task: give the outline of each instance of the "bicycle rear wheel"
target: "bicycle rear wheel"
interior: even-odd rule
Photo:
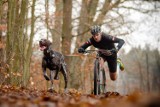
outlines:
[[[100,60],[96,59],[94,65],[94,95],[99,95],[100,93],[100,79],[99,74],[100,70],[99,61]]]

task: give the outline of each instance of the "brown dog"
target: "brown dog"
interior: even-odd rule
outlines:
[[[67,73],[66,64],[64,60],[64,56],[62,54],[51,49],[51,44],[52,44],[49,40],[45,39],[41,39],[39,42],[40,50],[43,51],[43,56],[44,54],[42,61],[42,66],[44,78],[49,81],[50,80],[51,82],[51,90],[53,90],[53,77],[54,75],[54,79],[58,79],[58,72],[61,71],[64,77],[65,85],[65,91],[67,88],[67,82],[68,84]],[[47,75],[46,71],[47,67],[50,71],[50,78]]]

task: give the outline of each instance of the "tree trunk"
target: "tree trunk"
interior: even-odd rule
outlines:
[[[62,42],[62,47],[61,47],[63,55],[67,55],[70,54],[71,44],[72,34],[71,30],[72,32],[72,24],[71,26],[72,22],[72,16],[71,18],[72,14],[72,0],[63,0],[63,17],[62,32],[62,40],[61,44]],[[64,60],[66,61],[67,65],[68,64],[70,63],[68,58]],[[64,79],[59,79],[62,80]],[[60,78],[62,78],[61,76]],[[62,83],[61,81],[60,83]]]
[[[18,76],[18,74],[22,74],[24,61],[26,60],[24,54],[24,41],[23,39],[24,35],[25,21],[27,12],[27,8],[28,2],[27,0],[17,1],[19,0],[11,0],[13,1],[8,1],[8,15],[7,32],[8,30],[7,35],[6,48],[6,52],[7,64],[9,65],[8,70],[8,71],[10,75],[10,83],[14,85],[21,85],[21,81],[22,81],[20,76]]]
[[[62,6],[63,7],[62,5],[64,4],[62,2],[64,1],[61,0],[55,0],[55,4],[56,8],[54,20],[56,21],[54,21],[55,23],[53,31],[52,29],[52,34],[53,48],[56,50],[61,52],[61,44],[62,30],[62,22],[63,10]]]
[[[30,74],[30,65],[32,53],[32,46],[33,42],[34,32],[35,18],[34,11],[35,13],[35,4],[36,0],[33,0],[32,3],[31,16],[32,14],[31,19],[31,30],[30,37],[27,49],[25,56],[25,60],[26,59],[24,63],[24,67],[23,72],[22,81],[23,85],[22,83],[23,86],[27,86],[28,82],[29,82]]]
[[[48,40],[49,36],[49,31],[48,33],[49,27],[48,29],[49,25],[48,26],[49,22],[49,0],[45,0],[45,21],[47,28],[47,33],[46,31],[47,37]]]
[[[6,62],[8,65],[7,70],[10,76],[6,82],[9,84],[10,83],[11,83],[12,74],[11,76],[12,69],[13,57],[14,56],[13,51],[13,46],[14,40],[13,27],[14,29],[13,25],[14,27],[16,17],[14,16],[16,16],[15,11],[16,8],[14,7],[16,7],[15,4],[16,4],[15,1],[16,0],[11,0],[13,1],[8,1],[8,6],[7,21],[7,33],[6,48]]]
[[[147,84],[148,92],[150,92],[150,83],[151,79],[150,79],[149,66],[149,62],[148,53],[146,53],[146,64],[147,76]]]
[[[144,88],[145,90],[144,85],[145,87],[144,83],[145,85],[144,80],[142,68],[142,65],[140,61],[140,57],[138,56],[141,54],[139,54],[137,49],[135,49],[135,53],[137,62],[140,75],[140,79],[139,77],[140,83],[140,89],[143,91],[145,91]]]
[[[3,25],[2,21],[3,11],[3,5],[2,0],[0,2],[0,68],[2,65],[2,63],[4,59],[3,49],[4,51],[3,46],[3,41],[2,38],[3,40],[2,35],[2,31],[1,27],[4,27],[1,25]]]
[[[65,55],[70,54],[71,44],[72,34],[71,30],[72,32],[72,24],[71,26],[72,19],[71,14],[72,16],[72,0],[63,0],[63,18],[62,33],[62,53]]]

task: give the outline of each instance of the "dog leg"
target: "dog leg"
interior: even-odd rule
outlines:
[[[52,91],[54,87],[53,86],[53,81],[54,71],[50,71],[50,78],[51,84],[50,88]]]
[[[59,70],[56,70],[56,72],[54,78],[55,80],[59,80],[58,74]]]
[[[50,80],[46,72],[46,68],[43,68],[43,74],[44,78],[48,81]]]
[[[67,86],[68,82],[67,74],[66,65],[64,64],[62,64],[62,71],[61,69],[64,79],[65,83],[65,87],[63,88],[66,90],[64,90],[66,94],[67,90]]]

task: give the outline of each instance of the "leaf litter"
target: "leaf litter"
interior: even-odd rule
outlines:
[[[98,96],[91,94],[82,94],[82,93],[75,90],[69,90],[68,93],[62,93],[52,92],[45,90],[29,89],[21,87],[16,87],[8,85],[5,85],[0,87],[0,107],[160,107],[160,94],[149,94],[145,93],[135,92],[129,95],[120,95],[120,93],[116,92],[108,92]]]

